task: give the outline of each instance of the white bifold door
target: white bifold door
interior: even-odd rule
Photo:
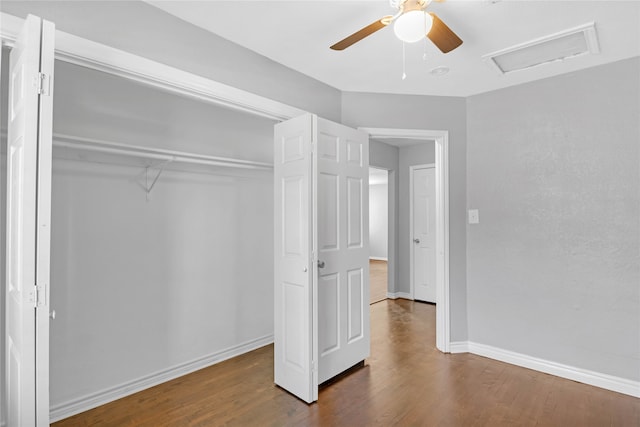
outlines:
[[[26,19],[22,30],[11,51],[10,62],[8,117],[7,182],[7,213],[6,312],[7,328],[6,332],[7,396],[8,425],[14,427],[49,426],[49,282],[52,122],[52,93],[54,57],[54,25],[30,14]]]
[[[308,114],[276,125],[274,166],[275,186],[275,355],[274,364],[276,384],[309,403],[318,400],[318,385],[362,361],[370,355],[369,307],[368,174],[368,134]]]

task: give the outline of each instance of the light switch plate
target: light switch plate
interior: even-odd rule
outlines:
[[[471,224],[478,224],[479,222],[479,211],[476,209],[472,209],[468,210],[468,223]]]

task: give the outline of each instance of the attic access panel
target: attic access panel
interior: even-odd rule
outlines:
[[[483,56],[482,59],[501,74],[505,74],[556,61],[591,53],[595,54],[599,53],[599,48],[595,23],[591,23],[527,42]]]

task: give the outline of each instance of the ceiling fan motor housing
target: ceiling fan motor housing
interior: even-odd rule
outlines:
[[[432,0],[390,0],[391,7],[398,9],[403,13],[414,10],[424,10]]]

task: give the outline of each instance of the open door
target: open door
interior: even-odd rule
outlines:
[[[368,230],[368,134],[308,114],[276,125],[274,162],[275,192],[275,283],[274,324],[275,355],[274,364],[276,384],[309,403],[318,399],[318,384],[340,373],[368,357],[370,349],[369,321]]]
[[[317,120],[314,115],[305,115],[276,125],[274,151],[274,240],[275,252],[274,275],[274,376],[276,384],[308,403],[316,401],[318,397],[317,369],[314,365],[317,361],[317,291],[314,285],[314,276],[318,271],[313,257],[315,236],[314,217],[312,213],[314,192],[312,144]]]
[[[318,278],[318,308],[319,384],[329,379],[369,357],[370,347],[369,313],[369,222],[368,181],[369,167],[368,134],[319,118],[318,122],[317,165],[315,176],[318,183],[317,213],[318,221],[318,263],[320,267]]]
[[[52,93],[54,54],[54,25],[29,14],[10,54],[7,168],[7,197],[6,328],[7,398],[8,426],[49,426],[49,285],[52,119]]]

